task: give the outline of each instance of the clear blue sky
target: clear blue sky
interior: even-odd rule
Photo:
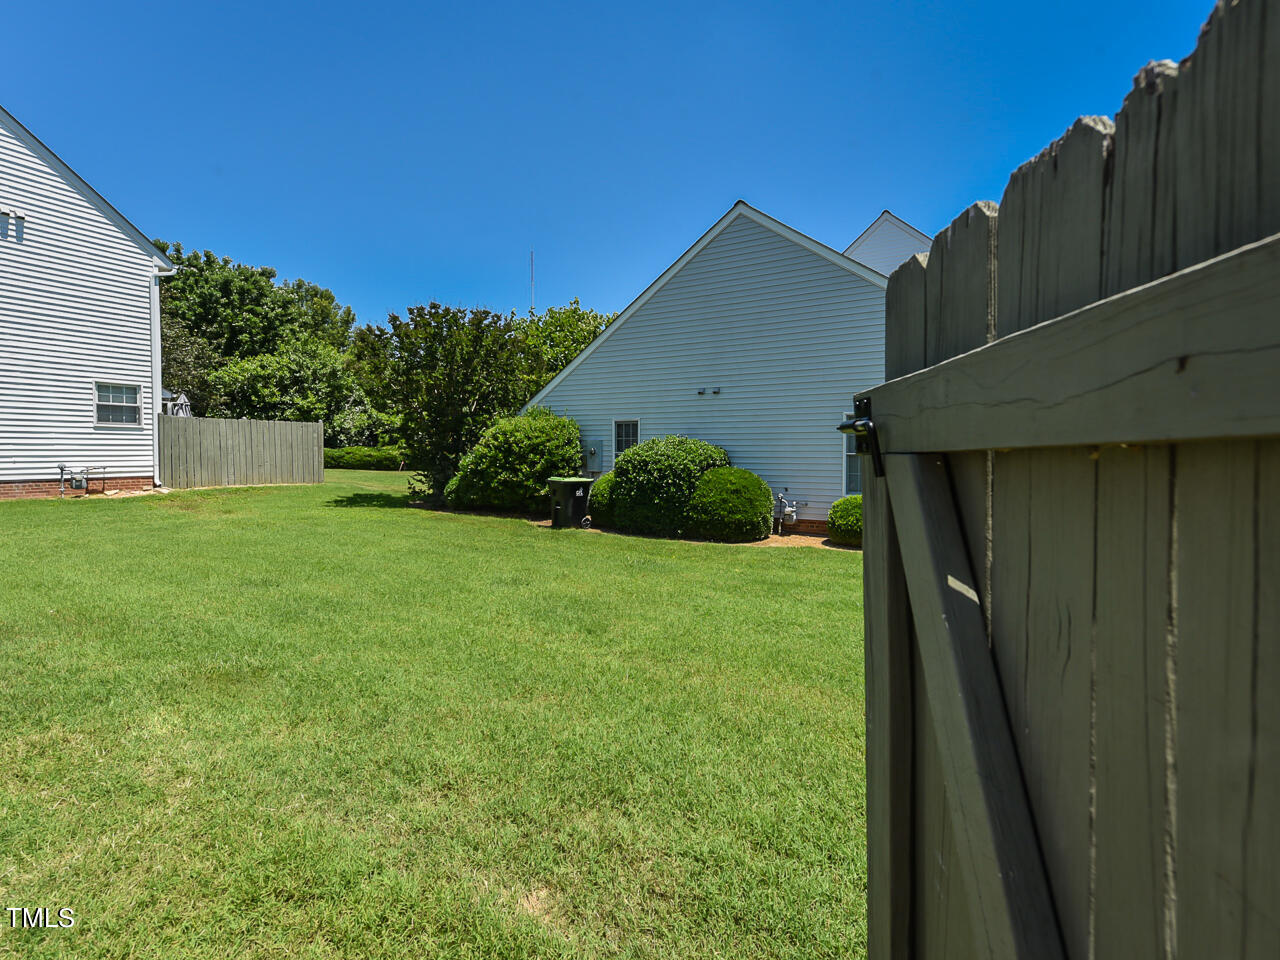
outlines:
[[[147,233],[328,285],[367,322],[426,299],[523,311],[528,305],[528,253],[537,248],[538,307],[579,296],[588,307],[620,310],[740,197],[828,245],[842,248],[886,206],[931,235],[975,199],[999,199],[1010,170],[1058,135],[1081,113],[1115,114],[1136,70],[1151,58],[1180,58],[1191,50],[1211,0],[1079,1],[1069,4],[919,2],[803,4],[467,4],[103,3],[8,6],[1,102]]]

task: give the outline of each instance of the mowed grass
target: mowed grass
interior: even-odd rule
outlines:
[[[0,954],[27,957],[718,957],[844,957],[865,954],[865,852],[860,554],[854,552],[679,543],[540,528],[523,521],[405,509],[403,475],[329,470],[325,485],[196,491],[118,500],[0,503],[0,906],[73,908],[72,929],[14,930],[0,911]]]

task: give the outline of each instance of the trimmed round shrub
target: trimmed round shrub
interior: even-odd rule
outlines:
[[[772,523],[773,495],[765,481],[751,471],[734,467],[718,467],[701,474],[687,510],[689,530],[695,537],[722,542],[745,542],[763,539],[770,534]]]
[[[395,446],[351,446],[340,448],[324,448],[324,467],[330,469],[398,470],[407,458],[403,448]]]
[[[664,536],[679,536],[686,530],[687,510],[699,479],[709,469],[730,466],[727,453],[721,448],[700,440],[680,435],[670,435],[650,439],[628,449],[618,456],[613,471],[616,477],[611,493],[616,527],[626,532]]]
[[[843,497],[834,502],[828,514],[828,525],[829,539],[835,543],[857,547],[862,547],[863,524],[862,495],[856,494]]]
[[[596,480],[590,489],[588,503],[588,513],[590,517],[592,527],[601,528],[613,528],[616,524],[614,512],[613,489],[616,478],[614,473],[610,471],[605,473]]]
[[[445,487],[444,498],[451,507],[532,513],[549,511],[550,506],[547,479],[559,475],[574,476],[580,471],[582,461],[580,431],[574,420],[556,415],[545,409],[535,407],[521,415],[499,419],[483,433],[474,447],[462,457],[456,474]]]

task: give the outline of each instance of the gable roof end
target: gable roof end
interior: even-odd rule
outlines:
[[[875,271],[752,207],[743,200],[738,200],[726,213],[619,314],[617,318],[524,406],[522,411],[536,405],[614,332],[660,290],[691,260],[737,219],[745,217],[882,289],[887,286],[887,278]]]
[[[65,162],[8,111],[0,106],[0,123],[7,127],[34,152],[75,187],[145,253],[156,261],[163,272],[170,273],[177,269],[170,259],[156,247],[147,236],[112,205]]]
[[[867,237],[874,232],[884,223],[892,223],[927,246],[932,243],[932,239],[906,221],[894,214],[890,210],[886,209],[857,236],[842,253],[846,256],[851,256],[851,252]]]

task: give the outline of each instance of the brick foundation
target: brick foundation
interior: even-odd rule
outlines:
[[[820,536],[824,537],[828,536],[828,529],[826,520],[798,518],[794,524],[782,526],[782,532],[806,535]]]
[[[87,490],[72,490],[69,477],[65,484],[67,497],[82,497],[89,494],[103,494],[111,491],[134,492],[154,489],[155,485],[152,477],[90,477]],[[59,480],[0,481],[0,500],[58,497],[60,482]]]

